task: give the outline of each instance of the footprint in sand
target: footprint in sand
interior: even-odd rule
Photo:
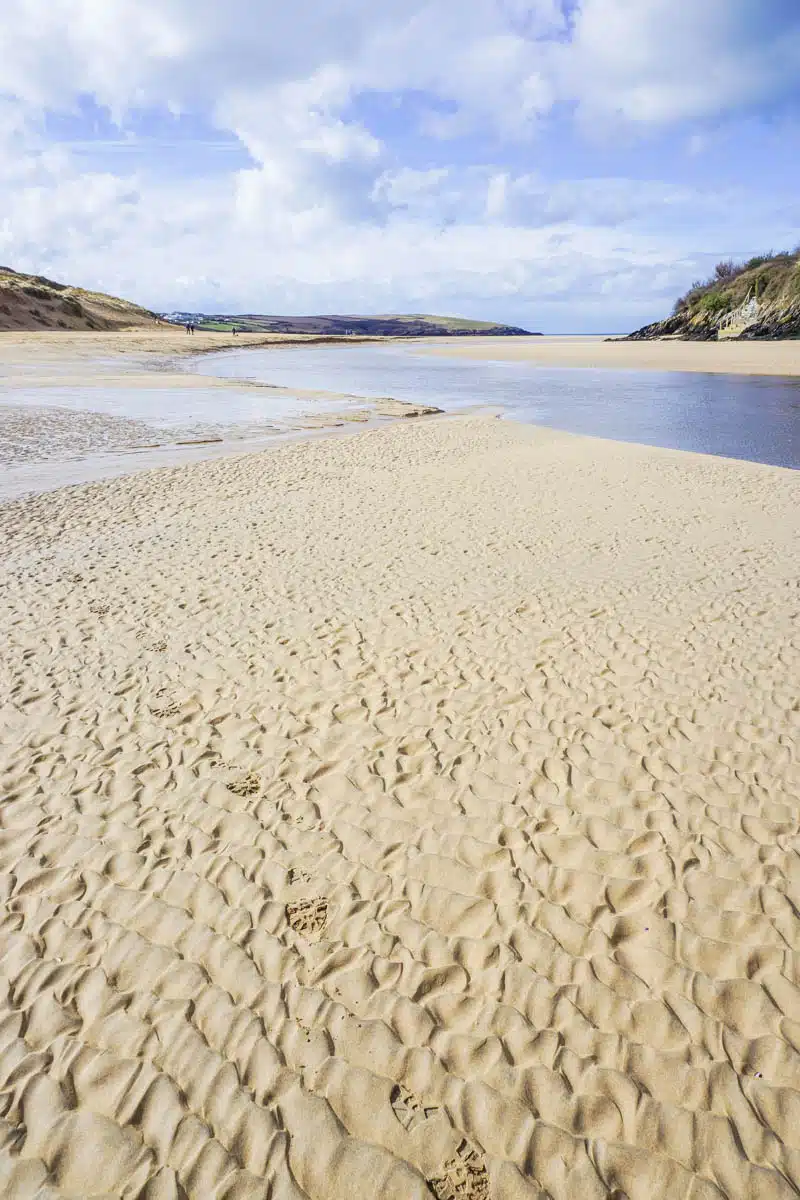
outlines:
[[[414,1094],[409,1091],[401,1084],[396,1084],[393,1089],[391,1095],[392,1108],[396,1117],[406,1130],[412,1132],[421,1124],[438,1111],[436,1107],[423,1107]]]
[[[302,900],[287,904],[286,909],[287,919],[291,928],[300,935],[310,940],[320,937],[324,930],[327,922],[328,908],[328,902],[326,898],[316,897]]]
[[[230,782],[226,785],[228,790],[241,797],[248,797],[257,794],[261,789],[262,783],[261,776],[255,772],[249,772],[248,774]]]
[[[288,881],[290,886],[300,884],[307,884],[311,882],[311,877],[310,873],[301,868],[294,867],[289,869],[288,876]]]
[[[159,639],[147,645],[145,649],[152,652],[163,652],[167,650],[167,643],[165,639]]]
[[[463,1139],[454,1156],[445,1163],[441,1175],[428,1180],[429,1186],[437,1200],[488,1200],[489,1192],[489,1179],[484,1160],[477,1150]]]
[[[109,604],[101,600],[90,600],[88,604],[88,608],[91,613],[95,615],[106,615],[109,611]]]
[[[174,700],[170,700],[165,689],[160,689],[155,695],[155,702],[150,705],[150,711],[153,716],[159,718],[171,717],[177,715],[180,711],[179,705]]]

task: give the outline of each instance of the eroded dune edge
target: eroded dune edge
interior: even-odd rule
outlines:
[[[800,1186],[800,1053],[797,562],[798,475],[785,470],[585,439],[485,418],[416,423],[75,488],[0,506],[4,653],[0,828],[0,1195],[384,1200],[795,1197]]]

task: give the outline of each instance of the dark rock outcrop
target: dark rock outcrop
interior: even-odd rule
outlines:
[[[712,279],[696,284],[676,304],[674,313],[665,320],[649,324],[631,333],[626,340],[646,340],[664,338],[691,340],[754,339],[790,339],[800,337],[800,250],[790,254],[772,254],[755,258],[744,264],[719,263]]]

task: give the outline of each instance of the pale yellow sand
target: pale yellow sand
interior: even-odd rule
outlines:
[[[546,366],[581,367],[790,376],[800,376],[800,340],[762,341],[689,342],[668,339],[644,342],[609,341],[592,337],[490,337],[466,338],[445,338],[418,344],[420,352],[481,359],[520,361]]]
[[[313,335],[273,334],[237,334],[211,332],[186,335],[184,328],[159,326],[150,330],[141,328],[111,332],[66,331],[62,332],[32,331],[0,332],[0,365],[22,361],[29,362],[33,359],[45,370],[48,362],[63,363],[68,357],[83,361],[120,355],[139,354],[143,356],[160,355],[174,356],[229,349],[287,344],[301,345],[329,341],[341,341],[351,345],[360,341],[387,340],[366,338],[322,338]]]
[[[312,1200],[562,1200],[796,1197],[800,1182],[800,1034],[797,564],[800,476],[787,470],[586,439],[485,418],[437,419],[76,488],[0,507],[4,712],[0,820],[0,1195]]]
[[[646,342],[607,341],[600,337],[468,337],[416,339],[409,343],[416,353],[432,353],[483,359],[527,361],[546,366],[596,367],[796,376],[800,374],[800,339],[783,341],[688,342],[668,339]],[[189,336],[180,330],[158,328],[151,331],[134,330],[116,333],[5,333],[0,336],[0,371],[10,375],[22,366],[28,379],[38,376],[52,383],[64,383],[74,373],[97,372],[97,360],[105,360],[102,369],[106,383],[115,372],[124,373],[126,385],[135,372],[141,381],[136,386],[242,386],[242,382],[171,372],[168,379],[150,374],[148,383],[141,369],[162,359],[165,366],[176,357],[224,349],[241,349],[246,347],[315,344],[307,335],[236,335],[212,333]],[[339,339],[346,345],[372,341],[378,344],[392,339]]]
[[[349,345],[373,339],[326,339],[305,335],[279,335],[203,333],[188,335],[181,329],[160,327],[151,331],[140,329],[106,333],[80,331],[56,333],[26,331],[0,334],[0,385],[43,388],[63,386],[158,388],[243,388],[264,386],[247,380],[205,376],[201,370],[179,370],[181,359],[234,349],[311,345],[340,340]],[[312,398],[326,393],[295,389],[273,388],[276,393],[287,392]]]

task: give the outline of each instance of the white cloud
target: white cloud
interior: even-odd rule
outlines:
[[[558,0],[383,0],[379,6],[365,0],[297,0],[289,6],[278,0],[238,0],[234,11],[215,0],[6,0],[0,10],[0,46],[4,92],[34,107],[69,107],[83,93],[121,114],[131,107],[154,105],[239,116],[271,100],[321,116],[337,111],[359,89],[419,88],[453,105],[461,123],[486,123],[509,133],[525,129],[559,99],[639,123],[667,121],[777,100],[796,90],[800,53],[800,11],[792,0],[580,0],[568,20]]]
[[[798,84],[800,14],[791,0],[584,0],[567,20],[559,0],[337,0],[336,5],[317,0],[239,0],[232,11],[215,0],[6,0],[0,9],[0,60],[4,65],[0,111],[0,260],[119,292],[155,306],[290,310],[449,308],[493,316],[499,302],[523,314],[579,293],[586,308],[611,297],[622,312],[649,305],[653,316],[667,292],[681,287],[703,258],[690,254],[686,227],[712,256],[753,248],[747,226],[771,228],[777,246],[789,221],[765,200],[753,218],[752,199],[621,178],[550,181],[502,160],[508,145],[535,160],[535,132],[555,109],[576,108],[583,123],[646,128],[784,100]],[[86,95],[112,112],[123,130],[134,110],[186,112],[238,137],[254,165],[185,184],[163,167],[120,177],[105,169],[86,172],[68,147],[53,146],[43,133],[44,112],[75,112]],[[373,93],[421,96],[426,129],[440,138],[439,161],[425,167],[405,161],[369,127],[360,101]],[[482,161],[463,165],[463,145],[470,136],[482,138]],[[461,164],[449,160],[448,138],[461,138]],[[699,147],[696,130],[683,143]]]
[[[576,99],[589,120],[608,115],[644,126],[715,115],[785,99],[797,91],[800,68],[800,7],[792,0],[629,0],[583,0],[575,15],[572,40],[560,48],[557,65],[563,93]]]

